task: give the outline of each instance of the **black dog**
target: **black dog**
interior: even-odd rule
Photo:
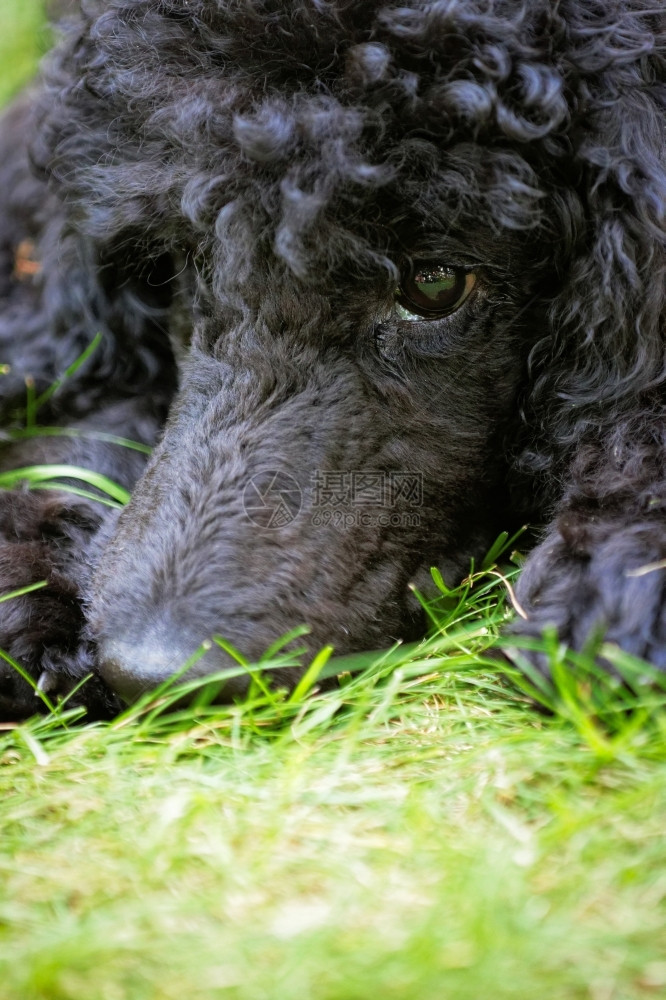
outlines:
[[[42,83],[5,115],[0,142],[0,360],[11,367],[0,379],[4,427],[25,407],[27,376],[36,398],[102,334],[100,346],[38,411],[38,423],[81,429],[80,436],[7,436],[1,455],[4,470],[48,461],[96,469],[135,491],[123,514],[71,493],[21,490],[0,494],[0,594],[45,579],[48,587],[0,604],[0,645],[47,688],[64,690],[91,669],[126,698],[170,675],[205,638],[220,633],[251,658],[297,624],[308,622],[312,649],[331,641],[339,652],[381,647],[424,627],[408,586],[437,564],[450,584],[461,578],[502,529],[527,521],[548,526],[524,568],[518,595],[528,617],[518,628],[532,636],[550,624],[575,648],[593,631],[666,668],[666,453],[664,308],[666,17],[652,0],[405,0],[86,0],[49,62]],[[2,713],[15,717],[35,710],[31,689],[7,665],[0,676]],[[111,698],[99,679],[82,696],[94,713],[110,710]],[[109,434],[157,445],[150,461],[104,437]],[[216,646],[195,668],[209,672],[229,662]]]

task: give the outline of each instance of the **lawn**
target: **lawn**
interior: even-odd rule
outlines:
[[[208,706],[204,689],[194,707],[169,710],[168,692],[133,709],[110,725],[78,724],[66,710],[0,731],[0,1000],[368,1000],[376,995],[384,1000],[639,1000],[666,996],[666,689],[662,683],[635,695],[602,678],[581,657],[575,665],[549,640],[558,682],[553,690],[531,691],[555,712],[538,712],[520,683],[483,653],[510,610],[504,583],[490,569],[433,608],[438,623],[427,645],[374,661],[360,674],[344,672],[335,691],[274,692],[258,681],[247,702],[229,707]],[[38,2],[1,0],[0,94],[6,97],[31,69],[42,43]],[[623,672],[643,669],[608,649]],[[516,571],[508,548],[505,572]]]

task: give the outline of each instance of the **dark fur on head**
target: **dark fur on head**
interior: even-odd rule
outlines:
[[[331,640],[340,652],[388,644],[423,628],[407,586],[438,563],[451,584],[503,529],[529,519],[546,530],[528,559],[518,593],[529,617],[519,630],[534,635],[551,624],[575,647],[596,631],[666,668],[666,508],[664,378],[666,16],[647,0],[440,0],[393,5],[383,0],[83,0],[81,14],[68,24],[38,90],[5,117],[2,142],[0,359],[13,367],[3,379],[5,420],[19,402],[26,374],[45,386],[102,330],[103,346],[49,404],[50,421],[155,441],[168,407],[167,426],[127,508],[119,518],[81,500],[6,493],[2,590],[46,576],[49,592],[0,605],[0,643],[21,654],[29,671],[76,678],[91,662],[116,691],[129,697],[165,676],[213,632],[225,635],[251,658],[294,625],[309,623],[313,648]],[[397,491],[386,519],[386,498],[376,497],[342,527],[317,515],[313,481],[372,472],[390,483],[404,473],[422,476],[422,506]],[[3,467],[40,460],[83,461],[131,486],[140,473],[137,455],[100,440],[54,438],[6,446]],[[395,306],[396,290],[423,263],[477,276],[469,298],[449,315],[415,321]],[[246,514],[247,487],[275,471],[299,485],[304,508],[277,528],[257,526]],[[26,238],[34,243],[41,273],[17,281],[14,250]],[[73,610],[65,640],[49,612],[34,615],[35,600],[61,601]],[[12,689],[9,711],[19,715],[29,702]],[[197,669],[214,670],[225,661],[210,652]],[[351,514],[349,493],[338,501]]]

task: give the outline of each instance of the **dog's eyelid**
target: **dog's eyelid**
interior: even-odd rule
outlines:
[[[440,265],[467,271],[476,271],[486,265],[486,259],[472,252],[459,243],[452,245],[446,245],[435,240],[431,240],[420,243],[413,243],[399,247],[394,257],[397,267],[402,271],[416,265]]]
[[[395,301],[394,311],[399,320],[403,322],[415,323],[428,322],[425,318],[417,314],[409,312],[399,301]]]

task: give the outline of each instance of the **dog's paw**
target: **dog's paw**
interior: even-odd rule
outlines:
[[[40,690],[52,704],[69,697],[72,691],[84,678],[89,677],[68,702],[68,706],[85,706],[89,718],[108,718],[117,708],[117,704],[100,679],[93,675],[94,648],[85,637],[85,619],[81,604],[82,588],[90,572],[88,552],[91,537],[99,526],[100,517],[91,506],[65,494],[15,491],[0,493],[0,650],[6,655],[0,658],[0,720],[18,720],[46,709],[47,701],[39,696]],[[24,678],[11,661],[17,664],[33,681],[34,687]],[[37,588],[25,593],[16,593],[33,586]]]
[[[657,519],[627,524],[618,519],[586,518],[572,514],[561,517],[545,539],[527,559],[516,589],[517,602],[527,618],[517,620],[508,631],[508,636],[540,638],[546,629],[555,629],[559,642],[576,651],[598,648],[601,641],[612,644],[662,670],[666,670],[666,525]],[[549,659],[546,653],[521,649],[519,658],[525,658],[543,674],[549,673]],[[612,670],[607,660],[597,654],[597,663]]]

